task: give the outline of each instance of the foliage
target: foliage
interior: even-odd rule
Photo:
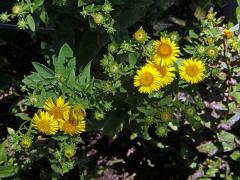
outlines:
[[[143,175],[139,172],[117,171],[118,164],[124,164],[129,158],[122,158],[120,151],[116,156],[110,153],[108,157],[96,157],[103,147],[96,147],[101,140],[105,137],[113,141],[127,134],[129,144],[137,141],[137,148],[130,148],[127,153],[128,157],[138,149],[153,149],[159,153],[161,157],[167,154],[168,160],[162,167],[177,167],[178,171],[187,171],[185,178],[193,179],[206,178],[215,178],[234,179],[240,177],[239,166],[239,143],[238,132],[240,116],[239,55],[240,50],[239,31],[239,25],[233,23],[225,24],[224,17],[218,15],[211,7],[211,1],[202,1],[198,3],[189,0],[188,7],[194,16],[185,21],[178,17],[172,16],[158,20],[159,14],[164,15],[171,11],[171,7],[179,6],[185,1],[175,0],[168,1],[154,0],[127,1],[123,0],[87,1],[56,0],[52,1],[36,0],[22,0],[14,4],[11,12],[3,12],[0,16],[0,20],[4,23],[15,23],[20,30],[30,30],[31,35],[36,38],[41,30],[52,31],[56,32],[51,43],[41,42],[41,48],[45,62],[32,62],[34,69],[31,73],[26,72],[21,84],[21,90],[24,97],[21,102],[26,108],[15,108],[15,115],[23,121],[18,130],[8,128],[8,135],[4,140],[0,148],[0,178],[16,176],[43,160],[50,164],[51,168],[50,177],[57,178],[77,170],[81,178],[92,178],[123,179],[146,178],[147,173]],[[145,157],[145,150],[140,164],[146,161],[149,169],[160,162],[151,163],[150,157]],[[236,10],[237,22],[239,19],[239,6]],[[148,33],[148,26],[154,26]],[[186,24],[194,20],[190,27]],[[150,175],[156,179],[152,170]],[[173,27],[181,27],[181,31]],[[181,177],[180,173],[174,178]],[[81,41],[74,37],[80,37]]]

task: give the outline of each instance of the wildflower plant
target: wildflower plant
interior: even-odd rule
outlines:
[[[63,175],[76,167],[87,170],[86,165],[90,160],[83,150],[90,146],[86,145],[84,137],[93,132],[99,132],[105,136],[113,139],[125,132],[130,132],[129,140],[140,139],[157,147],[159,151],[165,153],[173,151],[188,169],[189,179],[206,178],[218,178],[233,179],[240,176],[240,172],[231,164],[237,164],[240,156],[239,149],[239,140],[236,132],[239,120],[240,89],[239,84],[239,41],[238,34],[239,26],[227,25],[223,23],[224,17],[218,17],[212,8],[204,17],[199,19],[199,25],[194,30],[190,29],[185,37],[175,32],[162,31],[156,33],[160,36],[154,36],[146,31],[144,26],[136,27],[135,31],[128,38],[119,40],[116,34],[120,31],[111,15],[114,9],[110,1],[105,0],[103,4],[87,3],[78,0],[78,7],[82,8],[79,14],[88,19],[92,29],[103,28],[110,37],[104,52],[99,61],[97,57],[84,66],[79,67],[75,53],[69,44],[65,43],[59,50],[52,49],[51,55],[47,54],[45,65],[37,62],[32,63],[35,70],[25,77],[22,82],[22,90],[25,94],[24,105],[33,108],[33,115],[22,112],[15,114],[24,121],[17,132],[9,128],[9,136],[0,148],[5,165],[13,172],[5,177],[13,175],[21,169],[29,167],[38,160],[45,157],[50,162],[53,172],[59,175]],[[24,0],[13,8],[13,16],[4,13],[0,16],[1,22],[9,22],[13,17],[22,20],[28,17],[32,12],[25,9]],[[54,1],[53,4],[59,6],[66,6],[68,1]],[[101,66],[100,74],[95,72],[91,65]],[[31,25],[22,21],[18,26],[25,27]],[[49,46],[44,46],[43,51],[48,50]]]

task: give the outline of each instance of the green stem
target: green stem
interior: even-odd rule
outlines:
[[[227,90],[226,88],[227,95],[228,93],[226,105],[227,109],[225,113],[225,118],[224,116],[225,121],[227,120],[227,116],[228,116],[230,110],[229,105],[229,95],[232,89],[232,84],[230,83],[232,76],[232,70],[230,60],[229,58],[226,58],[227,47],[226,46],[227,41],[225,37],[224,40],[224,53],[223,51],[224,55],[223,53],[224,57],[224,60],[226,60],[227,68],[228,72],[227,70],[227,76],[226,80],[227,84]]]

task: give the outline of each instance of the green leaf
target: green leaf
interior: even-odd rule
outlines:
[[[220,34],[220,33],[217,28],[210,28],[209,30],[212,36],[214,37]]]
[[[78,0],[78,7],[81,7],[85,5],[86,4],[88,3],[86,3],[82,0]]]
[[[55,67],[56,72],[61,74],[65,69],[65,63],[67,62],[67,58],[69,58],[73,57],[73,52],[69,45],[65,43],[61,48],[59,52],[58,58],[54,65]]]
[[[134,53],[130,53],[128,56],[128,60],[131,67],[134,67],[136,63],[138,58],[136,54]]]
[[[226,152],[231,151],[236,148],[235,137],[236,139],[235,135],[225,131],[221,131],[221,132],[217,134],[218,138],[218,140],[222,143],[223,151]]]
[[[33,32],[35,31],[35,23],[33,17],[29,14],[28,14],[26,19],[28,24],[28,25]]]
[[[238,23],[240,23],[240,6],[236,8],[236,14]]]
[[[68,140],[68,136],[52,136],[52,139],[59,141],[64,141]]]
[[[198,35],[192,30],[189,31],[189,35],[192,39],[193,38],[197,39],[198,37]]]
[[[230,95],[231,96],[235,98],[238,103],[240,103],[240,92],[231,92]]]
[[[140,8],[128,9],[122,12],[118,18],[118,20],[117,20],[122,28],[125,28],[130,26],[134,24],[142,18],[145,14],[147,10],[147,8],[144,7]]]
[[[164,11],[171,7],[173,4],[174,6],[174,4],[176,0],[156,0],[156,3],[159,7],[160,5],[160,8]]]
[[[183,20],[175,17],[170,17],[170,20],[174,23],[178,25],[183,26],[183,27],[186,26],[186,21]]]
[[[205,153],[209,155],[210,156],[214,155],[218,150],[218,148],[210,141],[208,141],[208,142],[200,144],[200,145],[196,147],[199,152]]]
[[[49,19],[48,16],[48,15],[45,9],[44,9],[41,11],[40,18],[44,23],[47,23]]]
[[[91,79],[91,73],[90,75],[91,67],[91,60],[80,73],[78,78],[79,80],[80,85],[85,85],[89,83]]]
[[[0,178],[5,178],[10,177],[18,173],[19,168],[20,167],[11,165],[7,165],[5,166],[0,166]]]
[[[70,73],[67,80],[67,86],[69,87],[73,87],[75,84],[75,79],[76,79],[75,75],[75,71],[73,68],[70,72]]]
[[[27,85],[29,86],[29,85],[37,83],[45,79],[43,77],[39,75],[40,74],[35,72],[30,75],[24,78],[22,82]]]
[[[13,128],[7,127],[7,131],[9,135],[14,134],[15,134],[15,130]]]
[[[29,114],[23,113],[17,113],[14,115],[20,118],[25,121],[29,121],[32,119],[27,115]]]
[[[170,103],[173,101],[171,97],[169,96],[168,96],[164,98],[159,101],[158,105],[161,106],[172,104]]]
[[[237,0],[237,3],[239,7],[240,5],[240,0]]]
[[[38,7],[43,5],[44,1],[45,0],[35,0],[34,2],[35,8],[39,8]]]
[[[1,163],[7,162],[7,153],[6,149],[2,143],[0,146],[0,164],[3,164]]]
[[[32,63],[34,67],[41,77],[45,78],[45,79],[49,78],[53,78],[54,76],[54,72],[50,69],[42,64],[35,62]]]
[[[232,159],[236,161],[240,159],[240,151],[236,150],[238,151],[234,151],[230,156]]]

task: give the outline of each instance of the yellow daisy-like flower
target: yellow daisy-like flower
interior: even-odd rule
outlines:
[[[73,107],[71,114],[72,112],[72,116],[76,119],[81,120],[85,119],[86,115],[86,113],[85,108],[81,105],[76,105],[75,107],[74,105],[74,109]]]
[[[156,63],[149,61],[148,60],[146,66],[150,66],[156,69],[160,74],[161,78],[160,80],[162,87],[168,85],[172,83],[172,82],[175,78],[176,77],[174,73],[175,69],[173,66],[169,65],[170,66],[162,65],[157,65]]]
[[[179,69],[179,73],[181,78],[182,79],[191,84],[195,84],[198,83],[204,79],[205,77],[204,73],[206,69],[205,70],[205,66],[203,62],[199,60],[190,58],[182,62]]]
[[[158,91],[161,87],[161,77],[159,72],[154,68],[150,66],[143,66],[139,71],[138,69],[137,73],[134,78],[134,85],[135,87],[139,87],[139,92],[142,93],[147,93],[149,94],[155,91]]]
[[[59,120],[60,130],[64,132],[64,134],[75,135],[75,134],[79,134],[83,132],[85,132],[86,128],[86,122],[85,120],[81,120],[76,118],[71,114],[69,112],[64,114],[64,119],[61,119]]]
[[[232,38],[233,36],[233,32],[231,30],[227,29],[225,29],[223,33],[224,36],[228,39]]]
[[[153,43],[154,49],[153,60],[156,64],[161,65],[168,65],[172,64],[176,61],[179,56],[180,51],[179,48],[174,41],[171,41],[170,38],[163,38],[163,37],[159,40],[161,41],[157,40]]]
[[[48,111],[50,115],[53,115],[55,119],[63,119],[63,117],[64,113],[65,113],[69,112],[70,108],[69,104],[67,101],[66,104],[64,100],[60,95],[59,99],[58,97],[55,103],[54,103],[52,99],[52,98],[47,99],[45,103],[43,108],[47,111]]]
[[[38,113],[35,114],[32,120],[32,126],[39,131],[44,134],[48,135],[52,135],[56,134],[59,128],[59,126],[58,121],[53,117],[55,116],[50,115],[48,112],[40,111],[39,115]]]

